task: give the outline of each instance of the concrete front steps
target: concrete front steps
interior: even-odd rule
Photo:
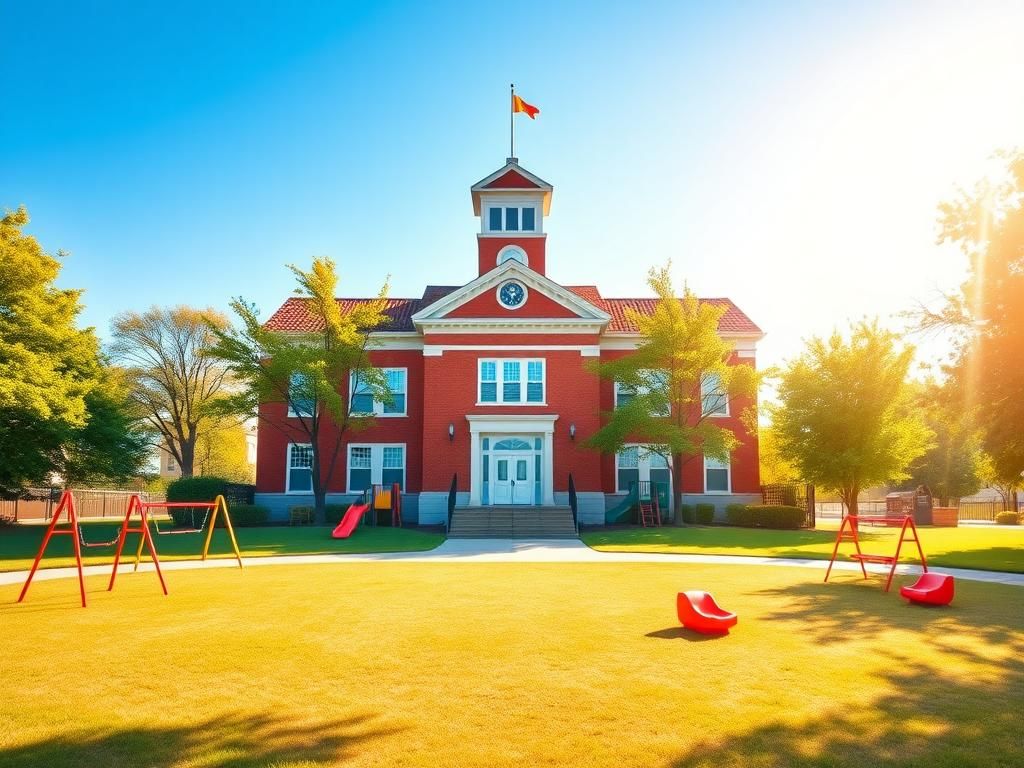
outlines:
[[[453,538],[577,538],[570,507],[503,506],[458,508],[454,511],[448,537]]]

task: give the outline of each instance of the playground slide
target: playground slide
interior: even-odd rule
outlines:
[[[369,510],[370,505],[366,504],[352,504],[345,513],[341,521],[332,532],[332,538],[348,538],[352,533],[365,513]]]
[[[629,492],[619,504],[605,512],[605,524],[623,524],[635,521],[635,515],[632,511],[638,500],[638,486],[632,485]]]

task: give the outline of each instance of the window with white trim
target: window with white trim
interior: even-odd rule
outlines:
[[[633,387],[623,382],[614,381],[614,400],[616,409],[624,407],[639,395],[647,395],[652,390],[647,386]],[[667,390],[668,386],[668,374],[660,371],[645,371],[644,375],[648,378],[658,387]],[[671,403],[666,403],[663,410],[651,412],[653,416],[671,416]]]
[[[503,358],[499,359],[480,359],[478,366],[478,403],[525,405],[541,405],[545,403],[546,390],[545,359],[524,359]]]
[[[292,417],[302,416],[311,418],[315,405],[315,400],[307,390],[307,379],[302,373],[292,373],[289,380],[289,402],[287,416]]]
[[[716,373],[708,373],[701,377],[701,388],[702,414],[706,416],[729,416],[729,411],[728,397],[722,388],[720,375]]]
[[[488,232],[536,232],[537,211],[535,206],[502,206],[492,205],[487,208]]]
[[[705,487],[705,493],[727,493],[731,492],[731,464],[729,460],[723,461],[705,456],[704,461]]]
[[[374,485],[381,485],[388,487],[395,483],[399,484],[400,489],[405,490],[406,444],[349,444],[348,449],[348,493],[358,493]]]
[[[616,454],[616,470],[617,492],[624,493],[629,491],[632,485],[639,482],[639,448],[635,446],[628,446]]]
[[[356,415],[370,415],[391,417],[407,415],[408,376],[406,368],[382,368],[383,373],[392,397],[392,403],[384,403],[374,398],[373,393],[367,382],[358,377],[358,373],[353,373],[350,381],[352,389],[351,404],[351,414]]]
[[[311,444],[292,444],[288,444],[287,455],[286,493],[312,493],[312,474],[313,452]]]

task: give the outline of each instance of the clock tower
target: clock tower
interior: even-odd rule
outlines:
[[[481,226],[478,236],[478,275],[483,275],[508,260],[518,261],[541,275],[545,274],[545,257],[546,235],[544,231],[544,220],[549,212],[553,186],[518,165],[518,158],[508,158],[506,165],[470,187],[474,214],[480,218]],[[497,297],[504,306],[511,308],[521,305],[523,298],[510,295]]]

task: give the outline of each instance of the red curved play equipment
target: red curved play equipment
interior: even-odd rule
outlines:
[[[688,629],[705,634],[727,634],[730,628],[736,625],[738,620],[737,615],[722,609],[708,592],[695,590],[677,593],[677,614],[680,622]]]
[[[342,538],[348,538],[353,532],[366,512],[370,510],[370,504],[366,503],[357,503],[350,506],[346,511],[340,522],[335,528],[332,533],[332,537],[337,539]]]
[[[900,592],[901,596],[913,602],[918,603],[936,605],[948,605],[954,597],[954,579],[952,575],[929,572],[921,575],[919,579],[913,585],[901,587]]]

